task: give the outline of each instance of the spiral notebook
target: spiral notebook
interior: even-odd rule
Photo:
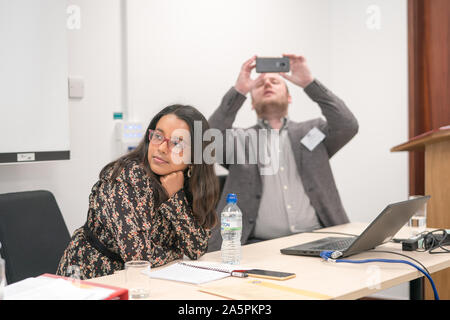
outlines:
[[[197,262],[178,262],[166,267],[160,268],[154,271],[143,271],[151,278],[185,282],[195,284],[201,284],[229,277],[234,270],[239,268],[237,266],[217,263],[199,261]]]

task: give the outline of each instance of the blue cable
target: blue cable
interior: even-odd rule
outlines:
[[[359,260],[337,259],[333,259],[333,255],[334,251],[321,251],[320,256],[326,261],[330,260],[337,263],[351,263],[358,264],[375,262],[392,263],[402,263],[407,264],[415,268],[421,272],[427,277],[430,282],[433,289],[435,300],[439,300],[439,296],[435,285],[430,275],[426,271],[414,264],[410,262],[405,260],[385,259],[373,259]]]

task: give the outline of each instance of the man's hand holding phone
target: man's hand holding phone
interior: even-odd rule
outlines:
[[[279,73],[282,77],[299,86],[303,88],[307,87],[314,79],[306,63],[305,57],[292,54],[283,54],[283,57],[289,58],[290,62],[291,74],[283,73]]]
[[[285,79],[303,88],[307,87],[314,79],[306,63],[305,57],[299,55],[289,54],[283,54],[283,58],[259,58],[255,55],[244,63],[241,68],[241,70],[235,85],[235,89],[239,92],[244,95],[251,91],[257,82],[264,77],[264,73],[273,72],[279,73]],[[251,77],[251,72],[256,67],[258,72],[262,73],[254,80]],[[286,66],[285,62],[287,57],[290,63]],[[290,74],[282,72],[290,69]]]
[[[248,60],[242,65],[241,70],[235,85],[235,89],[240,93],[244,95],[251,91],[257,81],[263,77],[263,73],[255,79],[251,79],[251,74],[252,70],[256,67],[255,60],[256,62],[256,55],[253,56],[253,57]]]

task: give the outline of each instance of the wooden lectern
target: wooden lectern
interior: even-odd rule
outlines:
[[[401,151],[425,151],[425,194],[432,196],[428,203],[427,212],[427,228],[450,229],[450,125],[439,129],[428,132],[413,138],[407,142],[391,149],[392,152]],[[441,299],[450,299],[450,270],[448,269],[432,274],[432,277],[436,285],[439,295]],[[434,299],[433,291],[427,280],[425,282],[425,299]]]

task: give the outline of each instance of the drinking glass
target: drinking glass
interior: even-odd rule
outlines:
[[[425,231],[426,229],[427,206],[427,205],[426,201],[416,212],[410,219],[408,225],[411,229],[412,235],[414,236],[419,234]],[[409,199],[413,199],[421,197],[423,197],[419,195],[414,195],[409,197]]]
[[[150,271],[150,263],[147,261],[139,261],[129,261],[125,263],[125,268],[126,286],[129,291],[129,299],[133,300],[138,299],[144,299],[149,297],[150,289],[150,277],[142,271]]]

